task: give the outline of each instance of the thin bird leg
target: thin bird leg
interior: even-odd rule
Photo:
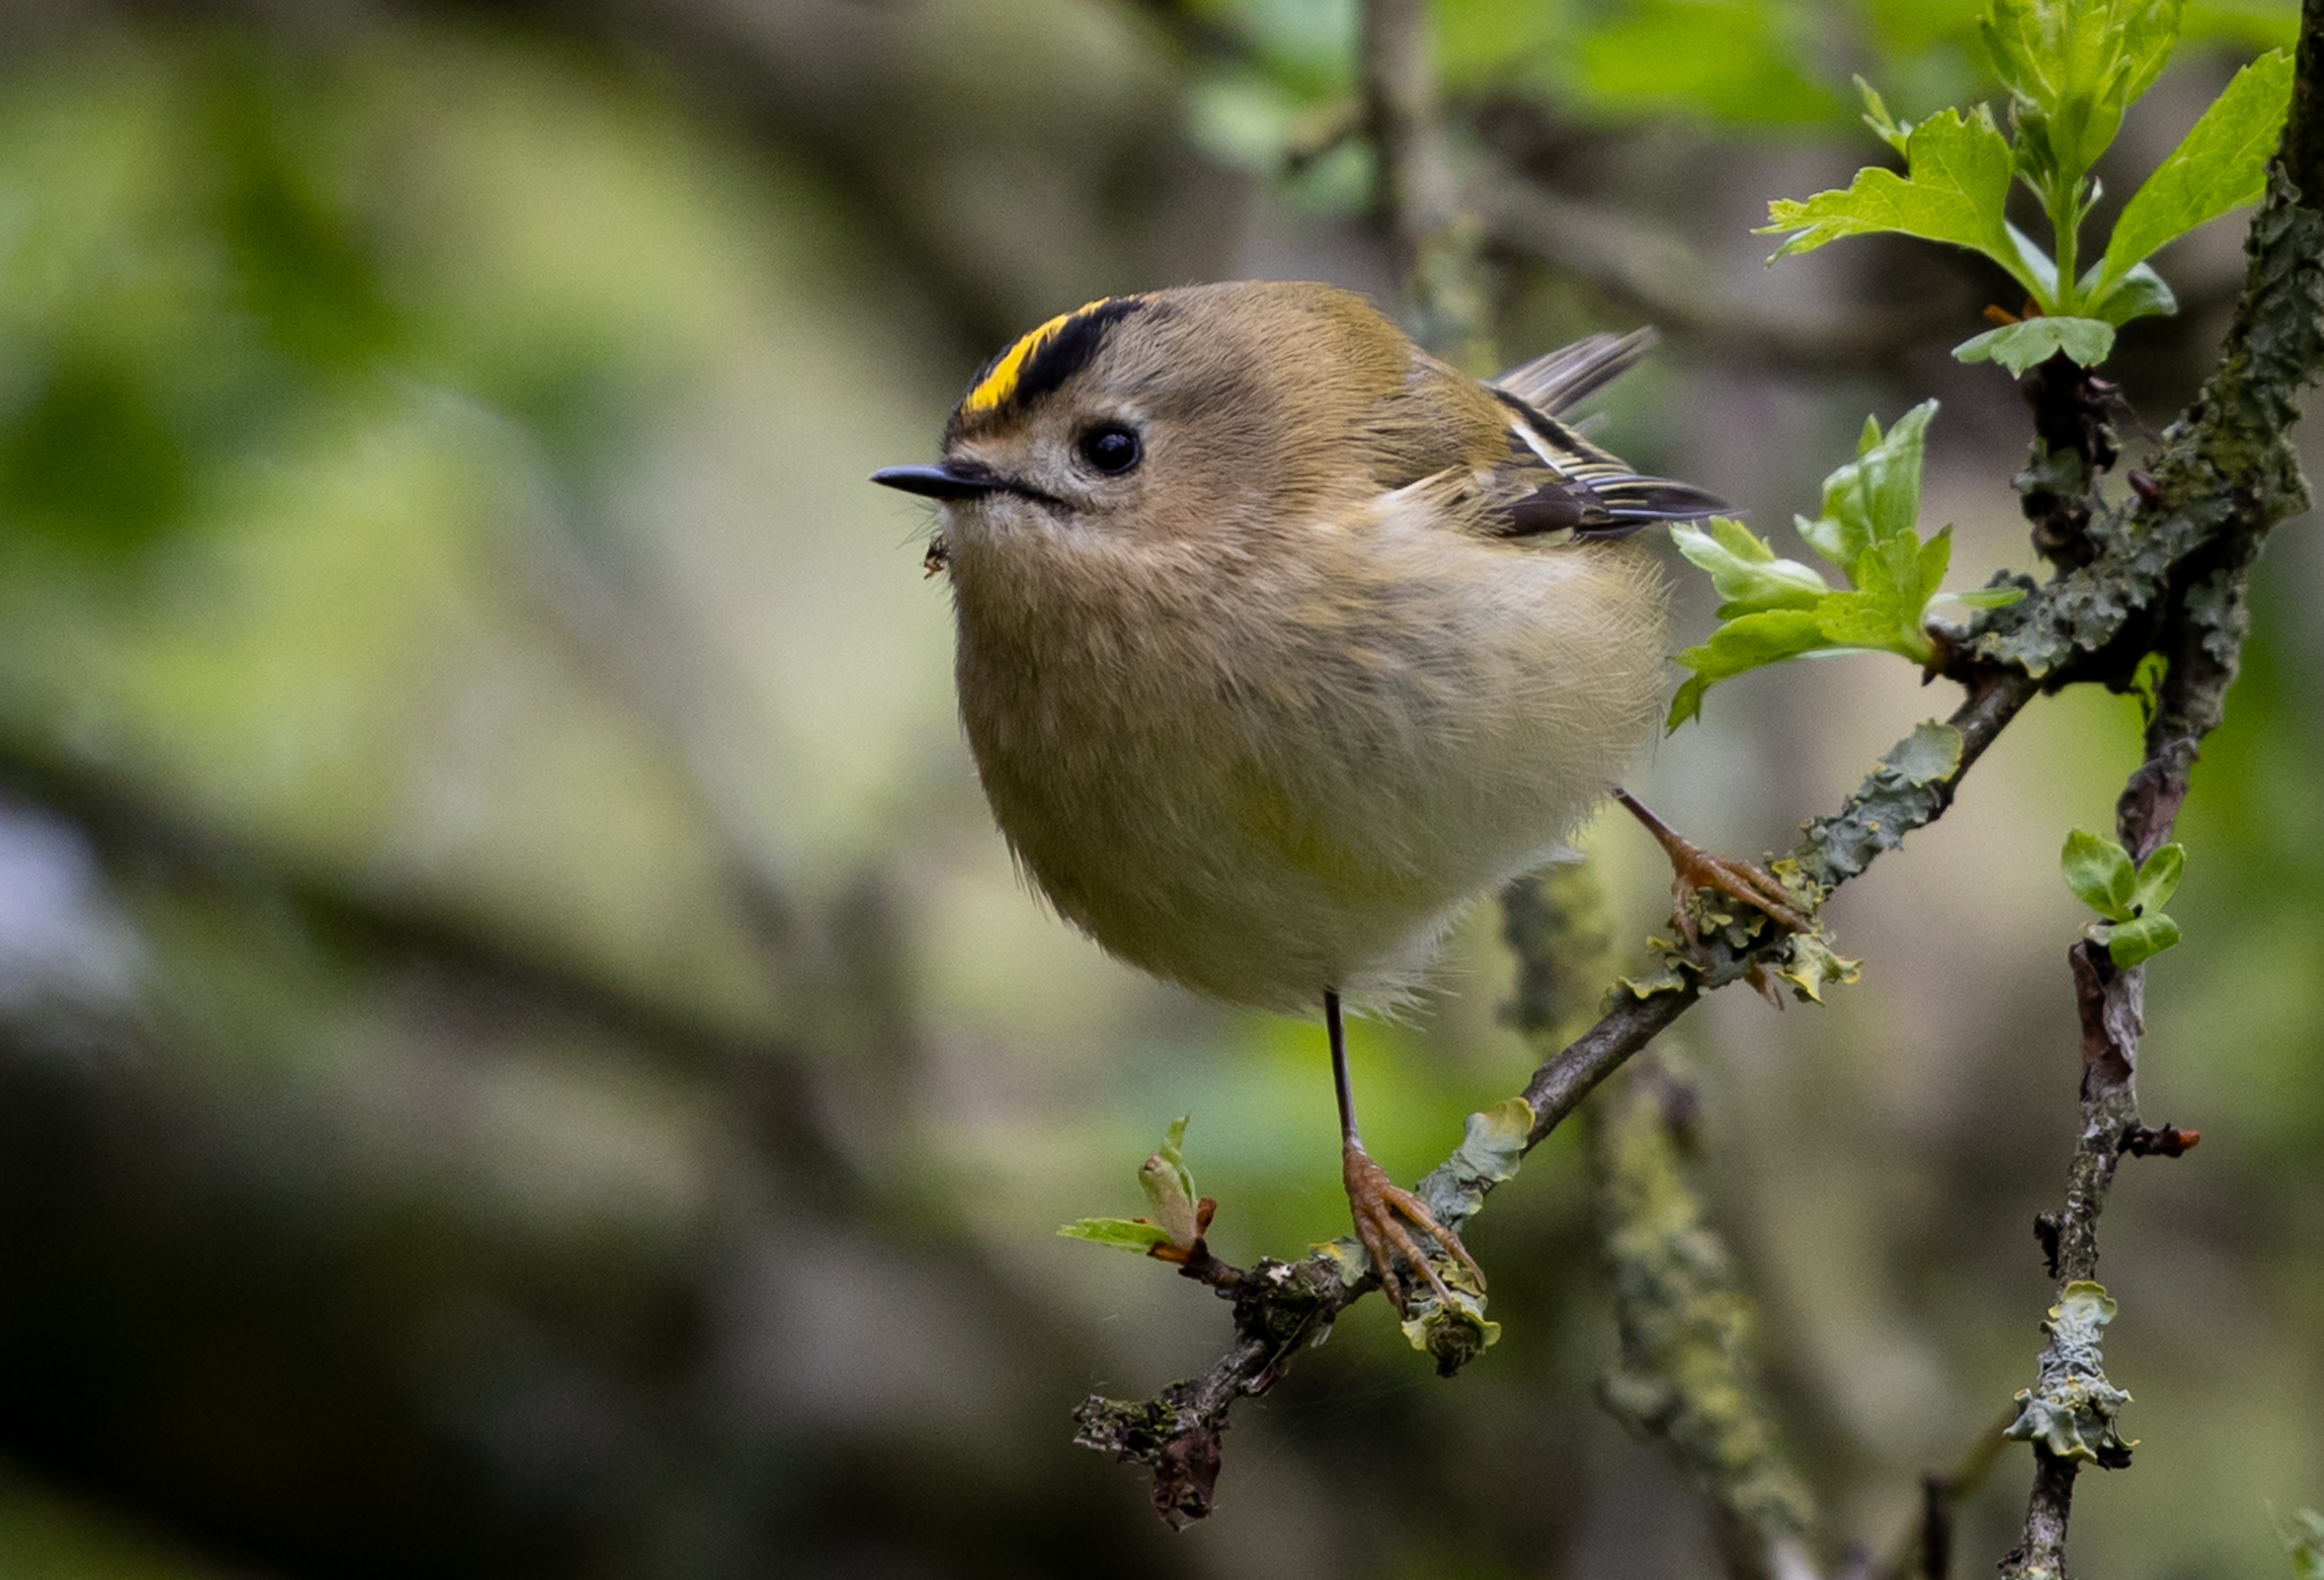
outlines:
[[[1612,797],[1637,818],[1662,846],[1674,868],[1674,892],[1675,921],[1690,947],[1700,947],[1688,902],[1697,889],[1710,889],[1764,913],[1791,932],[1810,932],[1813,923],[1797,909],[1797,901],[1769,872],[1757,865],[1715,856],[1684,839],[1624,789],[1615,787]]]
[[[1483,1272],[1455,1234],[1442,1226],[1417,1196],[1397,1186],[1362,1147],[1354,1116],[1340,998],[1335,989],[1326,989],[1323,999],[1343,1143],[1343,1180],[1355,1230],[1388,1298],[1400,1313],[1405,1308],[1404,1287],[1395,1269],[1395,1256],[1399,1254],[1429,1281],[1441,1303],[1451,1306],[1453,1299],[1425,1251],[1399,1218],[1425,1232],[1471,1272],[1481,1291],[1485,1282]]]

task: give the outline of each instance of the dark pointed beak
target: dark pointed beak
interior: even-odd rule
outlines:
[[[932,466],[900,466],[882,469],[872,473],[869,481],[907,492],[939,500],[957,500],[981,497],[1009,486],[989,470],[972,462],[954,461]]]

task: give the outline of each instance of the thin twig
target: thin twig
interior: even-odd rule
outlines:
[[[1407,297],[1407,326],[1420,343],[1452,363],[1480,375],[1491,372],[1493,360],[1480,270],[1480,227],[1464,207],[1441,125],[1426,0],[1364,0],[1359,63],[1364,116],[1376,159],[1376,207],[1395,247]]]

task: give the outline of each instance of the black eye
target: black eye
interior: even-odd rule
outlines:
[[[1142,447],[1138,434],[1132,429],[1120,424],[1110,424],[1092,428],[1082,436],[1078,446],[1083,458],[1096,471],[1109,474],[1122,474],[1135,468],[1142,457]]]

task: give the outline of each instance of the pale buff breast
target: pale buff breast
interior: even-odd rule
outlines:
[[[1032,532],[959,543],[954,556],[964,721],[997,820],[1027,873],[1060,912],[1121,959],[1228,1001],[1278,1008],[1310,1008],[1329,985],[1359,1007],[1397,1003],[1421,983],[1444,927],[1477,896],[1545,861],[1603,794],[1655,719],[1662,638],[1658,574],[1643,549],[1627,545],[1546,546],[1478,541],[1431,526],[1415,505],[1351,526],[1289,535],[1230,566],[1143,563],[1132,576],[1109,556],[1173,552]]]

